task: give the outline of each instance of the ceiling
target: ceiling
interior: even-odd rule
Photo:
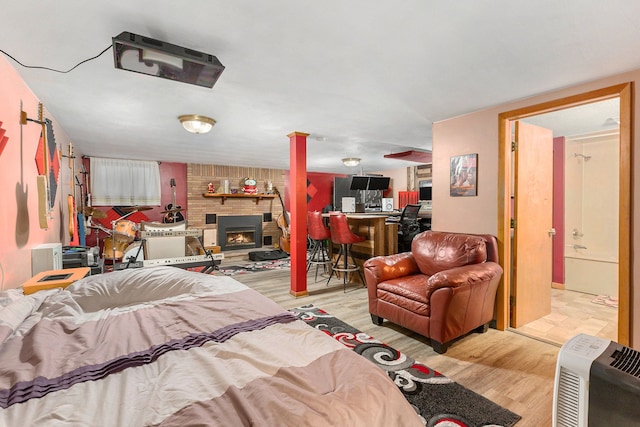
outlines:
[[[189,2],[100,0],[86,1],[21,0],[3,3],[0,48],[24,64],[66,70],[110,47],[114,36],[127,31],[214,55],[227,67],[212,89],[115,69],[111,49],[66,74],[27,68],[10,61],[81,152],[91,156],[288,169],[289,161],[289,132],[308,132],[307,169],[314,172],[355,173],[339,161],[345,157],[362,157],[360,171],[369,172],[413,166],[418,163],[383,156],[394,152],[431,150],[431,123],[467,113],[640,67],[640,2],[633,0],[514,0],[463,0],[456,2],[425,0],[328,0],[315,2],[304,0],[193,0]],[[176,117],[185,114],[202,114],[218,120],[211,133],[200,135],[186,133]],[[592,119],[603,124],[612,114],[608,111]]]

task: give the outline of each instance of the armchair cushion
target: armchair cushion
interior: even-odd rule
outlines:
[[[377,295],[378,299],[382,300],[395,305],[403,307],[412,312],[424,315],[429,315],[429,300],[425,292],[426,285],[429,278],[422,274],[417,274],[406,277],[393,279],[378,284]]]
[[[431,231],[428,239],[415,239],[412,243],[412,253],[420,271],[424,274],[431,276],[441,271],[472,264],[484,263],[487,259],[487,252],[485,240],[480,236]]]

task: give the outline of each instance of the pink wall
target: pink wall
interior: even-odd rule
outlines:
[[[0,182],[2,182],[2,203],[0,203],[0,238],[0,289],[16,288],[31,277],[31,249],[41,243],[69,242],[68,226],[67,195],[71,192],[69,182],[72,175],[66,158],[61,159],[59,182],[54,208],[51,213],[47,229],[40,229],[38,218],[36,151],[41,129],[41,125],[30,122],[24,126],[20,125],[21,104],[28,117],[34,119],[38,118],[38,99],[26,85],[6,58],[2,56],[0,60],[0,116],[1,128],[5,130],[4,136],[8,138],[6,145],[0,156]],[[64,131],[57,124],[55,119],[45,108],[44,115],[52,120],[58,149],[65,156],[68,152],[69,140]],[[76,168],[78,169],[81,153],[76,153]]]
[[[640,69],[629,72],[516,101],[435,123],[433,127],[433,229],[440,230],[497,234],[498,222],[498,152],[499,140],[498,117],[500,113],[628,82],[635,84],[640,81]],[[478,197],[449,197],[448,190],[449,160],[451,156],[478,152]],[[631,261],[631,342],[637,349],[640,345],[640,284],[633,277],[640,277],[640,258],[634,257]],[[632,175],[632,188],[636,189],[632,199],[632,247],[640,247],[640,227],[634,225],[640,223],[640,175],[633,170]],[[632,165],[640,165],[640,150],[636,149],[640,143],[640,132],[632,132],[632,148],[633,154]],[[632,94],[635,107],[632,118],[632,123],[640,123],[640,95],[637,90]]]
[[[565,277],[564,272],[564,218],[565,214],[564,203],[565,188],[564,169],[565,136],[553,138],[553,226],[556,231],[553,241],[553,255],[552,253],[553,264],[552,281],[559,284],[564,284]]]

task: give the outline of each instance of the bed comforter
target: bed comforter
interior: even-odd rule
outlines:
[[[270,300],[231,278],[201,274],[170,267],[157,267],[127,270],[88,277],[62,290],[41,291],[19,298],[0,309],[0,426],[62,425],[67,426],[188,426],[400,426],[423,425],[413,409],[384,372],[357,354],[299,320]]]

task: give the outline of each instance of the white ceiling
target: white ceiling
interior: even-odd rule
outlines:
[[[223,164],[288,169],[289,160],[289,133],[296,131],[310,133],[307,146],[308,170],[319,172],[352,173],[339,160],[344,157],[362,157],[362,170],[368,172],[412,166],[417,163],[383,158],[385,154],[413,149],[430,150],[432,122],[640,67],[640,2],[636,0],[461,0],[453,2],[429,0],[267,0],[193,0],[186,2],[151,0],[126,1],[118,0],[23,0],[4,2],[1,13],[0,48],[23,63],[65,70],[110,46],[113,37],[125,30],[214,55],[227,67],[214,87],[209,89],[115,69],[111,50],[66,74],[24,68],[10,61],[82,153],[93,156],[214,164]],[[184,132],[176,118],[183,114],[203,114],[219,121],[210,134],[196,135]]]

